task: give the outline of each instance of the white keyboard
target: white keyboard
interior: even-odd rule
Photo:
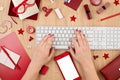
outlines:
[[[68,45],[72,45],[71,40],[69,40],[73,37],[76,37],[75,32],[76,29],[81,30],[82,30],[82,31],[86,36],[87,38],[91,49],[96,49],[100,50],[104,49],[102,50],[107,49],[120,49],[120,27],[74,27],[58,26],[53,27],[51,26],[40,26],[36,28],[36,43],[38,44],[41,39],[46,35],[50,33],[54,34],[54,38],[55,37],[53,42],[53,46],[57,49],[68,49]]]

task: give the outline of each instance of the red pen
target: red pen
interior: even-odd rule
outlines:
[[[114,14],[110,16],[100,19],[102,21],[112,18],[118,16],[120,16],[120,13],[115,13],[117,14]]]
[[[20,67],[17,63],[16,65],[15,63],[11,57],[10,57],[9,53],[5,50],[3,46],[1,46],[1,48],[6,54],[11,61],[14,65],[16,67],[19,69],[20,69]]]

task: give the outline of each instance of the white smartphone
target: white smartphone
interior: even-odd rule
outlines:
[[[69,52],[64,52],[64,53],[55,57],[55,60],[63,76],[64,80],[81,80],[81,78],[76,67],[75,68],[75,64],[73,62],[72,58],[70,56]]]

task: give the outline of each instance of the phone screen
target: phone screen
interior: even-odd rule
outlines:
[[[74,65],[72,60],[69,54],[70,53],[66,53],[64,54],[63,52],[63,54],[56,57],[56,61],[65,79],[65,80],[80,80],[80,76],[79,75],[75,67],[75,65]],[[79,79],[78,79],[78,78],[79,78]]]

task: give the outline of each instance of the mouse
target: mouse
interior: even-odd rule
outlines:
[[[95,6],[99,6],[101,4],[102,0],[90,0],[91,4]]]

